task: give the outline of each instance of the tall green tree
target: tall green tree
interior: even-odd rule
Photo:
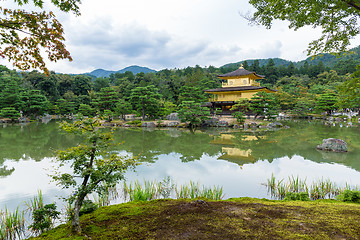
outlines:
[[[273,93],[269,93],[262,91],[257,93],[251,98],[250,103],[250,108],[256,115],[264,115],[268,117],[269,119],[273,117],[273,115],[277,114],[279,107],[278,103],[277,103],[275,95]]]
[[[131,113],[132,109],[131,103],[130,102],[123,99],[119,99],[119,100],[116,104],[115,110],[115,114],[120,115],[123,120],[125,120],[125,115]]]
[[[330,115],[331,115],[331,111],[337,108],[336,105],[336,104],[338,101],[338,97],[335,93],[331,92],[325,92],[327,93],[320,94],[316,100],[316,110],[319,112],[325,112]]]
[[[338,88],[340,97],[338,103],[339,107],[346,108],[360,108],[360,69],[353,74],[352,73],[351,79],[341,84]]]
[[[20,112],[13,107],[5,107],[7,108],[2,108],[0,111],[0,116],[4,118],[8,118],[12,120],[13,121],[17,119],[21,116]]]
[[[112,87],[104,87],[106,88],[102,88],[96,95],[96,104],[98,109],[103,112],[105,110],[107,110],[114,111],[116,107],[116,103],[117,103],[119,99],[119,95],[117,91]]]
[[[210,110],[206,107],[202,107],[201,104],[193,101],[184,101],[179,105],[179,109],[178,111],[179,117],[182,122],[188,122],[191,129],[194,129],[204,121],[209,118],[210,114]]]
[[[12,79],[10,81],[5,84],[1,90],[0,95],[0,108],[13,107],[18,110],[21,110],[21,107],[23,104],[22,100],[20,95],[21,89],[17,81],[16,81]]]
[[[158,93],[158,89],[153,85],[148,85],[150,86],[142,87],[137,87],[131,91],[130,100],[130,101],[133,105],[133,108],[138,111],[141,115],[143,120],[145,120],[146,115],[154,115],[158,112],[159,106],[159,101],[161,97],[162,96]]]
[[[46,97],[44,95],[43,96],[39,90],[32,90],[29,92],[28,103],[28,110],[30,113],[30,114],[35,116],[36,117],[40,115],[42,115],[48,110],[49,104],[49,103]]]
[[[90,91],[92,87],[92,78],[89,76],[82,75],[78,75],[74,77],[73,82],[73,91],[75,95],[88,95],[88,91]]]
[[[69,202],[73,205],[71,216],[71,224],[73,231],[80,233],[81,229],[79,218],[79,214],[85,198],[90,194],[94,192],[105,194],[106,186],[114,187],[120,180],[124,179],[124,174],[127,169],[132,168],[139,164],[134,157],[120,155],[109,150],[112,145],[113,136],[111,131],[101,131],[99,120],[88,118],[88,119],[77,121],[73,123],[62,122],[61,128],[69,133],[80,135],[85,138],[85,142],[75,147],[62,151],[58,151],[57,159],[61,165],[68,164],[72,167],[72,172],[56,172],[52,177],[58,184],[64,188],[73,188],[75,192],[68,197]]]

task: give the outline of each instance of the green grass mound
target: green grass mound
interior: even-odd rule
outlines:
[[[312,201],[275,201],[246,198],[240,198],[223,201],[197,200],[156,200],[148,202],[132,202],[100,208],[92,213],[81,216],[82,235],[72,235],[69,224],[62,225],[34,239],[169,239],[322,239],[360,239],[360,204],[337,202],[332,200]]]

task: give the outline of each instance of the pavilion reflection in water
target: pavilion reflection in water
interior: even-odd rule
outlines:
[[[226,160],[235,163],[241,166],[247,163],[255,163],[256,159],[252,154],[252,149],[248,148],[248,144],[244,144],[244,149],[241,148],[241,144],[235,144],[239,142],[237,137],[232,134],[228,133],[221,133],[220,135],[214,136],[214,139],[209,143],[222,146],[222,151],[223,155],[222,155],[217,159]],[[256,141],[260,138],[264,139],[266,137],[264,136],[242,135],[240,140],[246,142],[251,141]]]

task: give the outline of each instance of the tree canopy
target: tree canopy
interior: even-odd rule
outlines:
[[[271,29],[272,23],[275,19],[290,21],[289,28],[298,29],[305,26],[322,27],[322,34],[319,39],[312,41],[309,45],[307,54],[312,55],[324,52],[344,52],[350,44],[350,40],[359,33],[358,20],[360,12],[360,2],[356,0],[311,0],[307,1],[291,0],[249,0],[249,3],[253,5],[257,10],[250,19],[251,21],[265,26]]]
[[[30,12],[22,9],[13,9],[0,7],[0,57],[5,58],[12,62],[14,66],[22,70],[27,70],[31,68],[38,68],[48,74],[49,72],[45,65],[43,49],[45,53],[50,61],[55,61],[62,59],[72,60],[70,53],[66,50],[64,42],[65,41],[63,28],[61,24],[56,18],[52,11],[41,11],[37,12],[33,11]],[[72,12],[77,15],[80,14],[78,5],[81,0],[51,0],[52,4],[64,12]],[[44,0],[13,0],[20,8],[27,4],[31,4],[39,9],[43,9]]]

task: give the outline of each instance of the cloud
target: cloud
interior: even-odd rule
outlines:
[[[74,27],[69,30],[67,34],[69,43],[68,47],[73,57],[75,63],[82,69],[89,68],[86,66],[91,66],[94,68],[101,68],[118,70],[117,68],[128,66],[130,64],[144,65],[155,68],[161,69],[166,67],[171,68],[194,64],[200,59],[204,59],[205,56],[212,56],[221,54],[221,49],[211,49],[209,42],[203,41],[196,41],[179,36],[174,36],[167,32],[163,31],[150,30],[147,26],[135,23],[120,25],[108,24],[112,19],[104,18],[84,24],[79,24],[79,27]]]

